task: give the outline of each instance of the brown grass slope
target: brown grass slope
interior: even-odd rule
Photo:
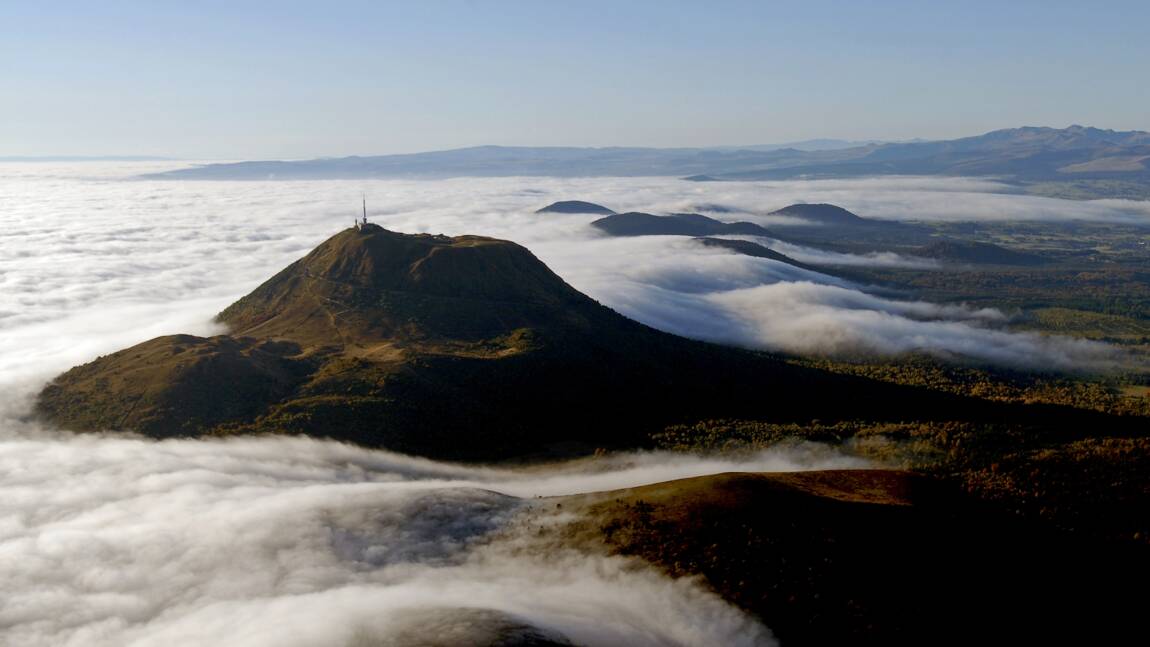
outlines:
[[[45,414],[58,417],[74,429],[128,429],[158,436],[188,435],[226,421],[258,414],[265,403],[289,396],[314,368],[311,361],[298,357],[299,348],[296,344],[222,336],[204,338],[188,335],[176,335],[157,338],[72,369],[43,389],[37,406]]]

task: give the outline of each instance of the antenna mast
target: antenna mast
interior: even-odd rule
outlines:
[[[366,205],[366,197],[364,193],[363,196],[363,224],[365,225],[367,224]]]

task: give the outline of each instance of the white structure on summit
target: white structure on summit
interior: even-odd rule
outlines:
[[[362,221],[358,220],[355,221],[355,227],[358,231],[368,224],[366,212],[366,197],[364,194],[363,199],[363,210]]]

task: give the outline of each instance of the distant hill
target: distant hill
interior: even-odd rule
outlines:
[[[856,226],[870,222],[843,208],[835,205],[822,203],[814,204],[801,203],[790,205],[775,211],[770,214],[794,217],[825,225]]]
[[[954,140],[867,144],[845,148],[798,149],[765,147],[675,148],[480,147],[409,154],[288,161],[258,161],[204,165],[147,176],[170,179],[222,179],[235,180],[493,176],[556,176],[563,177],[628,176],[678,176],[693,181],[793,179],[899,175],[992,176],[1027,187],[1036,183],[1035,192],[1059,194],[1058,185],[1073,185],[1073,191],[1063,192],[1074,197],[1150,196],[1150,133],[1075,126],[1066,128],[1026,127],[1001,130]]]
[[[155,437],[280,433],[305,434],[440,458],[485,460],[589,452],[598,447],[638,447],[669,424],[719,417],[779,420],[1025,419],[1030,424],[1100,424],[1095,415],[1034,406],[1013,408],[797,366],[766,355],[689,340],[654,330],[620,315],[573,289],[526,249],[512,242],[474,236],[407,235],[369,225],[340,232],[220,313],[231,334],[207,338],[185,335],[162,336],[69,370],[42,390],[35,409],[41,418],[76,431],[131,430]]]
[[[638,212],[629,212],[610,216],[594,221],[592,225],[609,234],[615,236],[675,235],[685,236],[742,235],[771,236],[770,231],[756,224],[747,222],[727,223],[698,214],[675,214],[660,216]]]
[[[1034,254],[1007,249],[995,244],[954,240],[939,240],[920,248],[912,253],[916,256],[960,263],[1033,266],[1046,263],[1047,259]]]
[[[573,200],[555,202],[537,210],[536,213],[555,213],[578,214],[611,215],[617,212],[606,207],[593,203],[582,201]]]

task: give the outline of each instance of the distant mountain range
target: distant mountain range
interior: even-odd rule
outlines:
[[[722,176],[728,179],[783,179],[797,177],[837,177],[867,175],[922,175],[1001,176],[1022,180],[1054,180],[1072,178],[1101,178],[1138,176],[1150,180],[1150,133],[1139,131],[1122,132],[1077,126],[1064,129],[1028,127],[995,131],[980,136],[944,141],[884,145],[839,151],[840,159],[810,160],[806,163],[788,163],[771,168],[729,172]]]
[[[1098,193],[1136,198],[1142,194],[1150,183],[1150,133],[1139,131],[1117,131],[1078,126],[1065,128],[1027,127],[994,131],[983,135],[952,140],[873,143],[838,148],[828,143],[807,148],[762,146],[706,148],[640,148],[514,147],[488,146],[410,154],[287,161],[255,161],[197,166],[149,176],[173,179],[215,179],[234,180],[492,176],[680,176],[699,181],[832,178],[885,175],[993,176],[1022,184],[1078,182],[1078,197],[1093,197]]]

